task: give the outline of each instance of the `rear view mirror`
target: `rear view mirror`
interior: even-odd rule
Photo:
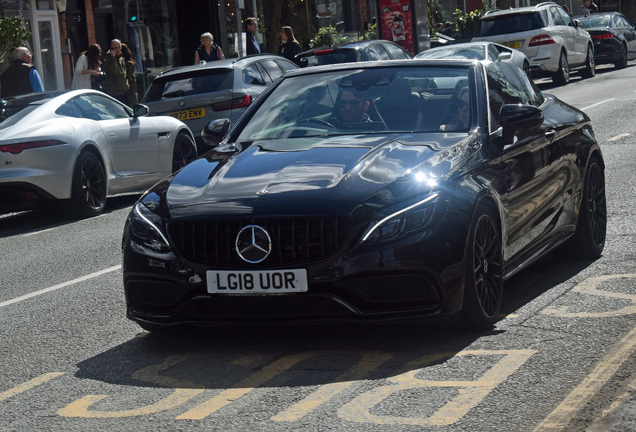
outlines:
[[[207,124],[204,128],[201,133],[201,137],[206,144],[212,147],[218,145],[223,139],[229,130],[231,126],[231,121],[225,117],[224,119],[220,119],[214,120]]]
[[[517,104],[519,105],[508,104],[501,107],[500,114],[500,124],[503,129],[503,136],[504,144],[511,144],[514,140],[515,133],[524,130],[534,129],[542,125],[544,118],[543,112],[537,106]]]
[[[146,105],[140,104],[135,104],[133,107],[133,116],[136,117],[141,117],[145,116],[149,114],[149,109]]]

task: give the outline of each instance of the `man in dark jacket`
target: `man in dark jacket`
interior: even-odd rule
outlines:
[[[258,28],[256,22],[256,18],[250,17],[245,20],[246,30],[246,47],[247,55],[257,54],[261,53],[259,44],[255,36]]]
[[[3,98],[22,95],[34,92],[43,92],[43,87],[42,82],[37,71],[31,63],[32,56],[28,48],[24,47],[18,47],[14,52],[14,59],[9,67],[2,74],[0,78],[1,97]]]
[[[103,63],[103,68],[106,75],[105,86],[106,93],[123,103],[129,105],[129,98],[128,93],[129,85],[126,72],[126,63],[121,51],[121,41],[117,39],[111,40],[111,47]]]

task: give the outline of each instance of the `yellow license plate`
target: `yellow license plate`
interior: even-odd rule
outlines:
[[[504,45],[514,49],[516,49],[520,48],[520,42],[512,42],[510,43],[505,43]]]
[[[205,116],[205,108],[199,108],[195,109],[187,110],[177,112],[167,113],[168,116],[171,116],[181,121],[200,118]]]

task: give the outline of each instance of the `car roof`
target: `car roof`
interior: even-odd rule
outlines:
[[[495,9],[487,12],[482,16],[481,20],[486,20],[494,17],[506,15],[510,14],[529,13],[536,12],[546,6],[551,6],[555,5],[558,6],[558,4],[553,2],[544,2],[538,4],[534,6],[530,6],[514,8],[507,9],[503,10]]]
[[[340,63],[331,65],[327,68],[323,66],[317,66],[295,69],[285,72],[284,78],[290,77],[314,74],[319,73],[327,73],[348,70],[378,68],[384,67],[407,68],[420,66],[439,67],[469,67],[475,64],[475,60],[465,59],[447,58],[449,59],[409,59],[409,61],[399,60],[392,60],[370,61],[350,63]]]
[[[330,50],[349,49],[358,50],[363,49],[371,45],[378,43],[392,43],[389,41],[375,39],[373,40],[362,41],[352,42],[345,42],[333,45],[334,46],[324,46],[318,47],[302,52],[297,55],[298,57],[312,55],[315,51]]]
[[[194,65],[182,66],[169,69],[161,73],[159,76],[162,77],[177,75],[184,73],[209,69],[228,68],[241,68],[254,61],[260,59],[284,59],[283,57],[272,54],[256,54],[240,58],[234,58],[219,60],[208,62],[202,65]]]

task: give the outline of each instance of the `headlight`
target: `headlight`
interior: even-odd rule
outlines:
[[[156,214],[149,209],[142,203],[139,203],[134,206],[130,215],[129,232],[131,240],[139,244],[160,252],[166,252],[172,250],[164,233],[164,225],[162,219]]]
[[[375,220],[362,238],[361,243],[372,243],[393,240],[423,228],[429,223],[439,196],[438,194],[433,194],[422,200],[415,203],[399,209],[393,208],[378,215]],[[386,217],[383,215],[389,213]]]

